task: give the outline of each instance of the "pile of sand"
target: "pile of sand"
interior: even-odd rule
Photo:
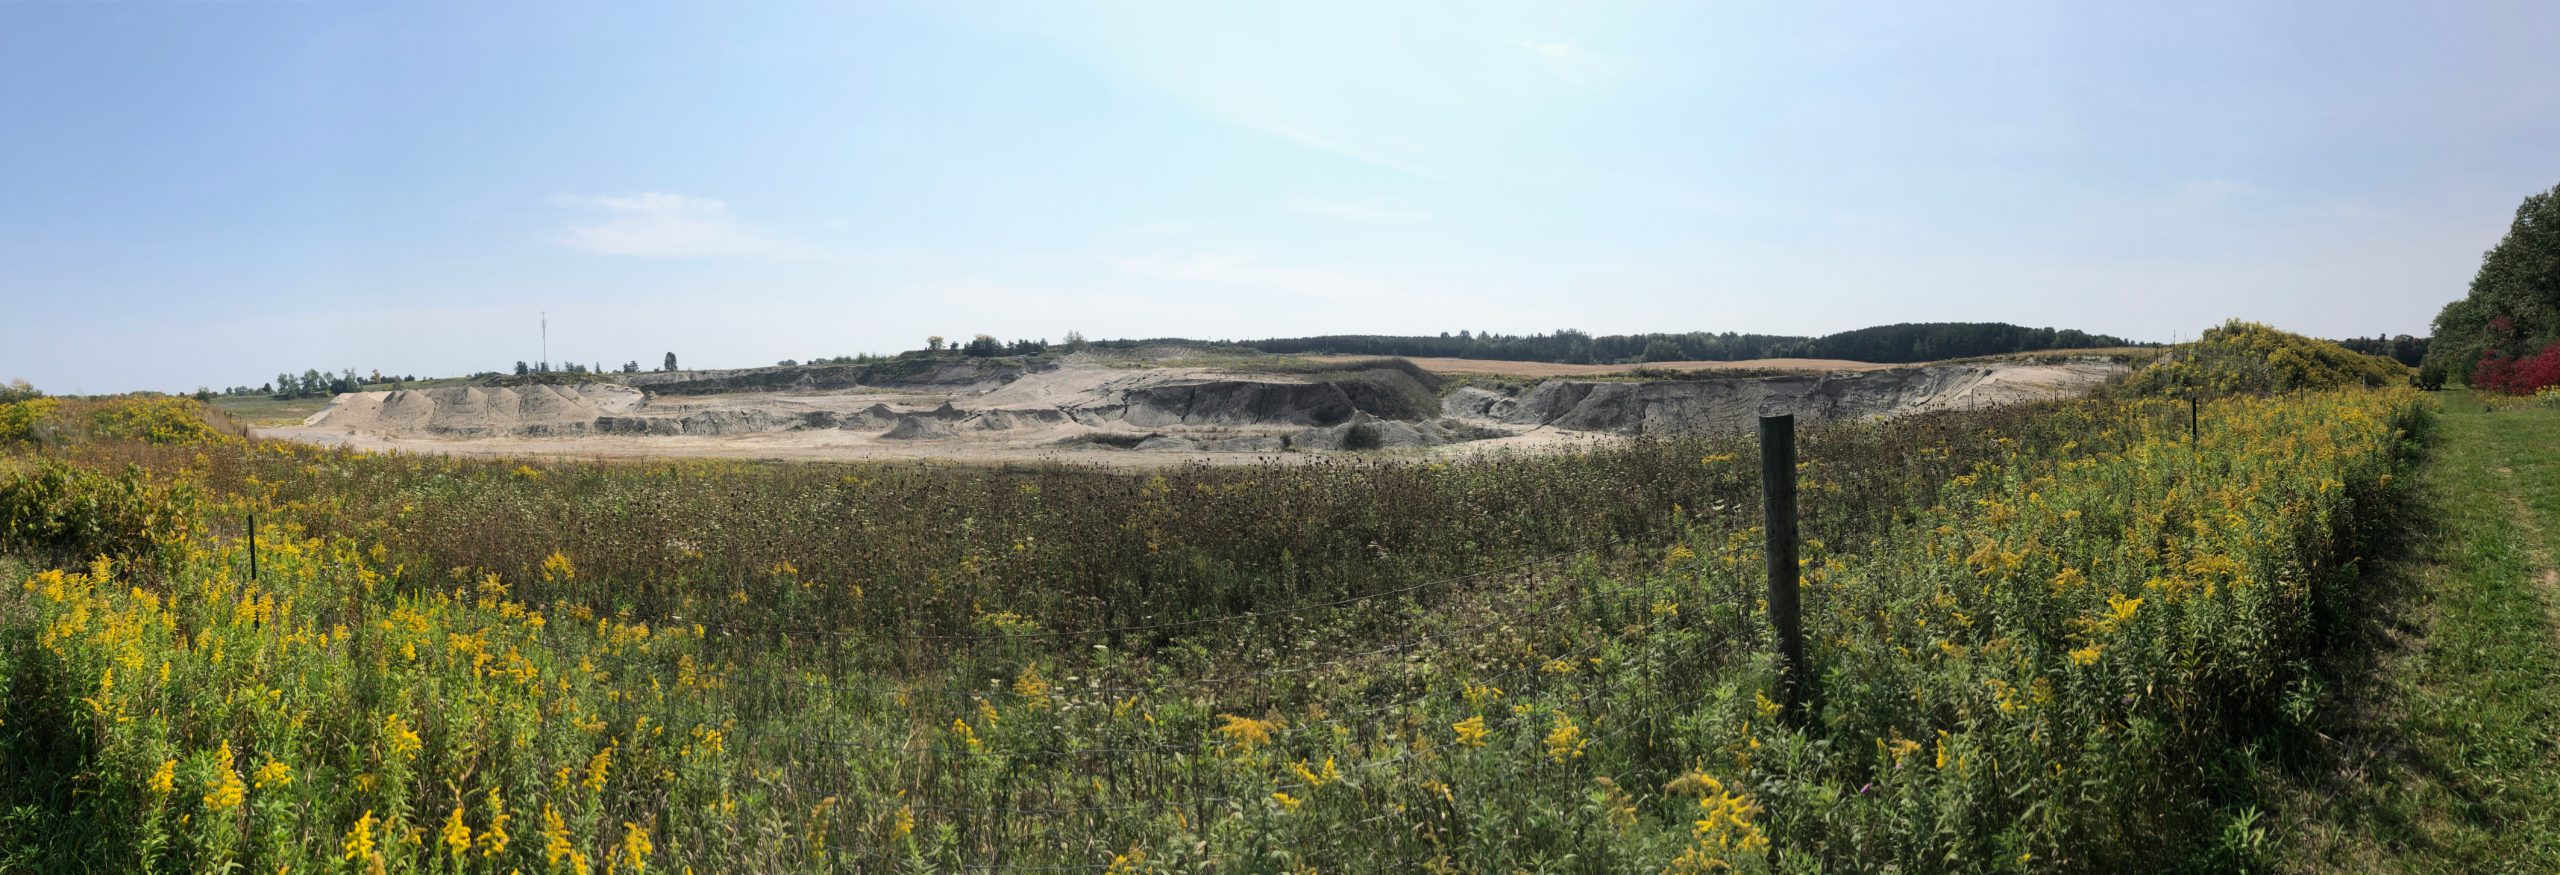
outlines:
[[[331,406],[305,420],[305,427],[386,434],[399,433],[469,438],[512,436],[578,435],[594,433],[599,417],[631,411],[645,404],[645,395],[637,389],[609,383],[572,386],[540,385],[512,388],[453,387],[340,394]]]

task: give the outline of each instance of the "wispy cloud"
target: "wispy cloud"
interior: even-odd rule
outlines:
[[[1620,65],[1612,59],[1586,50],[1581,46],[1569,43],[1521,39],[1509,43],[1535,57],[1534,61],[1554,76],[1576,87],[1588,89],[1608,85],[1618,77]]]
[[[1376,167],[1424,179],[1439,180],[1443,178],[1438,172],[1426,166],[1367,149],[1357,148],[1289,126],[1260,124],[1230,118],[1231,123],[1289,141],[1300,146],[1346,158]]]
[[[768,236],[737,220],[721,200],[655,192],[624,196],[560,196],[555,203],[596,213],[595,221],[566,228],[554,239],[558,244],[595,254],[643,257],[787,257],[801,254],[799,247]]]
[[[1331,199],[1299,196],[1285,199],[1281,205],[1289,210],[1360,222],[1401,221],[1413,221],[1431,218],[1431,213],[1396,202],[1355,199]]]
[[[1546,57],[1559,60],[1573,58],[1577,53],[1577,48],[1569,44],[1533,41],[1529,40],[1513,40],[1514,45]]]

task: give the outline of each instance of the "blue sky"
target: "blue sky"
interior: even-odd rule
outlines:
[[[0,372],[61,392],[254,384],[308,366],[446,375],[537,358],[537,313],[548,310],[553,359],[725,366],[917,346],[925,335],[1243,337],[1324,333],[1748,331],[1813,334],[1893,321],[2000,320],[2171,340],[2235,315],[2329,336],[2416,332],[2463,287],[2523,196],[2560,183],[2559,8],[2549,4],[1771,3],[804,4],[203,2],[0,2],[0,351]]]

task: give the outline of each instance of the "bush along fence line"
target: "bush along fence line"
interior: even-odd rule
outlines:
[[[962,626],[894,627],[853,606],[871,595],[777,561],[732,591],[646,613],[597,609],[580,556],[557,550],[525,574],[411,569],[383,545],[312,527],[260,496],[188,488],[185,524],[133,557],[35,573],[0,600],[0,767],[9,865],[69,858],[139,870],[540,871],[1401,871],[1527,867],[1633,872],[1830,868],[1975,871],[2149,868],[2189,856],[2213,749],[2274,719],[2263,709],[2320,642],[2317,611],[2349,569],[2423,423],[2425,401],[2393,390],[2213,401],[2191,425],[2184,402],[2091,402],[2047,407],[2029,439],[2006,437],[1893,512],[1807,526],[1801,568],[1805,683],[1791,708],[1770,622],[1762,531],[1741,499],[1722,511],[1681,512],[1670,544],[1565,550],[1496,570],[1213,614],[1082,625],[982,605]],[[1806,521],[1854,477],[1845,470],[1805,476]],[[238,519],[261,510],[260,575],[251,581]],[[784,613],[762,595],[789,595],[822,610]]]

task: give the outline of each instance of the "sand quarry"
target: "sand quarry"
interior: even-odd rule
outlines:
[[[1311,460],[1352,453],[1443,454],[1499,449],[1546,450],[1622,436],[1741,429],[1763,414],[1791,413],[1806,421],[1837,421],[2083,395],[2126,368],[2105,358],[2035,362],[1969,362],[1900,367],[1824,360],[1696,363],[1696,373],[1630,380],[1623,367],[1443,360],[1338,359],[1278,366],[1252,358],[1209,364],[1078,355],[1052,360],[938,358],[878,364],[636,374],[585,384],[439,388],[343,394],[299,426],[258,430],[262,436],[365,449],[481,455],[543,455],[586,458],[713,457],[801,460],[947,460],[969,462],[1069,462],[1148,466],[1202,461]]]

